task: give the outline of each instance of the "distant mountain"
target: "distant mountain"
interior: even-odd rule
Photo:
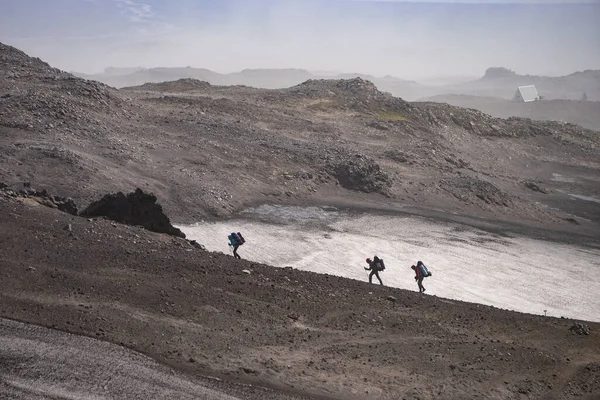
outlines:
[[[569,122],[577,124],[589,129],[600,131],[600,101],[560,100],[548,100],[525,103],[494,97],[488,97],[468,95],[457,95],[452,94],[428,97],[420,100],[448,104],[459,107],[475,109],[499,118],[520,117],[536,120]]]
[[[220,84],[219,80],[222,75],[207,69],[201,69],[188,67],[186,68],[167,68],[135,69],[131,71],[126,68],[107,68],[104,73],[90,75],[84,74],[74,73],[74,75],[85,79],[95,80],[106,84],[113,87],[120,88],[128,86],[138,86],[147,83],[155,83],[178,80],[185,78],[195,79],[216,84]]]
[[[473,81],[444,87],[438,94],[464,94],[480,96],[498,97],[508,99],[512,98],[518,86],[535,85],[540,95],[547,99],[579,100],[585,92],[589,100],[600,100],[600,70],[588,70],[580,72],[576,72],[566,76],[554,77],[531,75],[520,75],[509,69],[500,67],[488,68],[483,77]]]
[[[306,70],[300,69],[246,69],[239,72],[225,75],[221,75],[222,81],[221,85],[243,85],[261,88],[274,89],[290,87],[309,79],[313,79],[315,75]]]
[[[361,78],[373,82],[380,90],[388,92],[395,96],[411,101],[421,98],[445,94],[460,94],[511,99],[519,86],[536,84],[539,94],[547,99],[566,99],[579,100],[585,92],[589,100],[600,100],[600,70],[588,70],[561,77],[550,77],[530,75],[520,75],[509,69],[500,67],[489,68],[481,78],[464,82],[442,85],[432,85],[433,81],[428,85],[391,76],[379,77],[358,73],[339,73],[334,75],[326,72],[313,72],[302,69],[246,69],[239,72],[223,74],[206,69],[189,67],[183,68],[117,68],[111,67],[99,74],[90,74],[73,73],[78,77],[98,81],[117,88],[139,86],[148,83],[157,83],[182,79],[195,79],[222,86],[244,85],[258,88],[275,89],[292,87],[310,79],[346,79]],[[445,80],[438,80],[439,84]]]
[[[357,73],[349,73],[337,74],[312,72],[302,69],[246,69],[236,73],[222,74],[206,69],[190,68],[116,68],[111,67],[99,74],[92,74],[72,73],[76,76],[86,79],[95,80],[117,88],[139,86],[148,83],[157,83],[169,81],[176,81],[182,79],[195,79],[215,85],[227,86],[242,85],[259,88],[274,89],[291,87],[311,79],[347,79],[360,78],[371,81],[381,90],[389,92],[395,96],[407,99],[415,99],[430,92],[421,92],[421,84],[391,76],[380,78],[369,75]]]

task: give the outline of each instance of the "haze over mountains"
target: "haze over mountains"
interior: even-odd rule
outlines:
[[[73,73],[77,76],[87,79],[95,80],[117,88],[136,86],[146,83],[156,83],[191,78],[222,86],[243,85],[259,88],[276,89],[291,87],[310,79],[349,79],[358,77],[373,82],[380,90],[388,92],[395,96],[411,101],[421,98],[445,94],[459,94],[494,97],[508,99],[512,98],[518,86],[535,84],[541,96],[546,99],[556,99],[579,100],[585,92],[589,101],[600,101],[600,70],[590,70],[575,72],[566,76],[554,77],[531,75],[522,75],[506,68],[498,67],[488,68],[482,78],[444,85],[450,78],[431,79],[430,82],[438,82],[438,85],[426,84],[393,76],[376,77],[371,75],[358,73],[337,73],[313,72],[303,69],[245,69],[239,72],[224,74],[207,69],[187,67],[181,68],[119,68],[109,67],[103,73],[95,74]]]

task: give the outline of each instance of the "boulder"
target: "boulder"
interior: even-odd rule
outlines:
[[[162,233],[166,233],[178,237],[185,238],[185,234],[171,224],[170,220],[164,213],[162,208],[157,202],[157,198],[152,194],[144,193],[141,189],[137,188],[134,192],[126,195],[121,192],[114,194],[107,194],[101,199],[90,204],[80,215],[84,217],[105,217],[111,220],[122,223],[135,226],[142,226],[151,231]]]
[[[589,335],[590,331],[589,326],[581,323],[574,323],[574,324],[570,329],[574,334],[581,335]]]
[[[380,193],[385,195],[389,195],[389,189],[392,185],[392,180],[386,172],[381,170],[380,166],[372,159],[358,155],[355,158],[343,160],[333,165],[332,164],[333,175],[338,181],[342,187],[350,190],[359,191],[367,193]]]
[[[35,196],[45,200],[45,202],[50,203],[50,207],[54,208],[55,207],[61,211],[65,212],[72,215],[78,215],[78,210],[77,206],[73,200],[69,197],[54,196],[50,194],[45,190],[40,192],[33,190],[32,196]]]

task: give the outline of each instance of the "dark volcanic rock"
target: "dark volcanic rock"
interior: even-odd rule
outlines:
[[[589,335],[590,331],[589,326],[581,323],[576,323],[569,329],[574,333],[580,335]]]
[[[151,231],[173,235],[178,237],[185,238],[185,234],[171,224],[169,219],[164,213],[161,206],[156,203],[157,199],[153,194],[147,194],[138,188],[135,192],[125,195],[121,192],[114,194],[107,194],[101,200],[91,203],[80,215],[86,217],[96,217],[103,216],[115,221],[131,225],[140,225]]]
[[[57,196],[53,196],[52,198],[54,203],[60,211],[62,211],[68,213],[72,215],[76,215],[78,214],[78,210],[76,205],[74,201],[70,198],[65,198]]]
[[[353,159],[343,161],[333,166],[334,175],[342,187],[352,190],[361,191],[367,193],[379,193],[387,195],[392,183],[391,179],[386,172],[382,171],[380,167],[374,160],[364,157],[358,156]]]

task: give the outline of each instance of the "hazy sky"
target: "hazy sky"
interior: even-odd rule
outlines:
[[[0,0],[0,42],[15,46],[62,69],[83,72],[99,72],[108,66],[133,66],[156,67],[190,66],[207,68],[222,72],[232,72],[247,68],[299,68],[390,75],[413,79],[448,75],[478,76],[489,66],[504,66],[522,73],[559,75],[585,69],[600,69],[600,0],[574,2],[548,1],[437,1],[279,0]]]

